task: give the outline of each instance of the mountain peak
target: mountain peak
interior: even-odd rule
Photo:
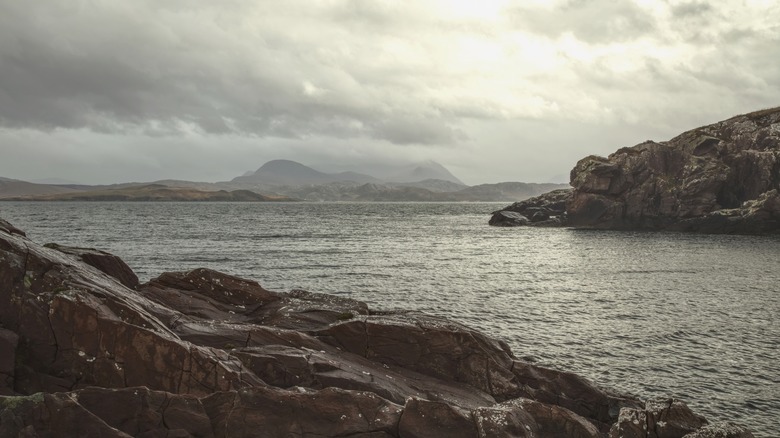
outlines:
[[[445,167],[439,163],[431,160],[426,161],[410,165],[390,178],[393,182],[405,183],[410,182],[417,182],[425,180],[440,180],[452,182],[464,186],[466,185],[456,177]]]

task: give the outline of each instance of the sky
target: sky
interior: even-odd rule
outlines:
[[[747,112],[780,105],[780,2],[769,0],[678,1],[674,0],[398,0],[58,0],[36,1],[0,0],[0,177],[33,180],[52,178],[89,184],[176,179],[223,182],[274,159],[290,159],[325,170],[435,160],[468,184],[508,181],[565,182],[577,160],[591,154],[602,155],[648,140],[665,141],[684,131]]]

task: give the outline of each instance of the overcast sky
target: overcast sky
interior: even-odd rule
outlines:
[[[228,180],[271,159],[284,158],[335,169],[352,164],[437,160],[468,184],[505,181],[564,181],[578,159],[590,154],[603,155],[648,139],[666,140],[680,132],[742,113],[780,105],[780,2],[773,0],[666,1],[575,0],[561,1],[443,0],[58,0],[36,1],[0,0],[0,176],[21,179],[59,178],[85,183],[143,181],[170,178],[204,181]]]

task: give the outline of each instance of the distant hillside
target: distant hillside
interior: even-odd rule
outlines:
[[[391,176],[384,178],[391,182],[397,182],[401,183],[412,182],[417,182],[425,180],[442,180],[452,182],[464,186],[466,185],[456,177],[442,165],[433,161],[428,161],[423,163],[414,165],[407,166]]]
[[[423,188],[435,192],[454,192],[468,188],[466,185],[446,180],[436,179],[426,179],[415,182],[400,182],[388,183],[388,185],[396,187],[412,187]]]
[[[352,181],[360,183],[373,182],[378,182],[379,180],[373,177],[354,172],[345,172],[337,174],[329,174],[321,172],[297,162],[288,160],[273,160],[266,163],[253,173],[234,178],[231,182],[238,183],[260,183],[276,185],[297,186],[302,185],[321,184],[340,181]]]
[[[300,199],[311,201],[389,202],[500,202],[509,199],[525,199],[539,195],[550,190],[570,187],[564,184],[546,184],[512,183],[486,184],[454,191],[442,192],[414,186],[369,183],[361,185],[354,183],[332,183],[299,187],[286,187],[279,191],[287,195]]]
[[[466,186],[442,165],[433,161],[403,166],[386,166],[381,178],[370,175],[366,172],[350,170],[345,172],[333,173],[323,172],[297,162],[288,160],[273,160],[266,163],[254,172],[248,172],[241,176],[234,178],[230,183],[247,183],[283,186],[302,186],[333,183],[337,182],[372,183],[376,184],[391,183],[401,184],[408,183],[417,183],[415,187],[423,187],[422,181],[445,181],[462,187]],[[437,190],[433,186],[431,190]]]
[[[394,174],[393,181],[383,180],[353,170],[327,173],[290,160],[274,160],[266,163],[257,170],[224,182],[200,182],[169,179],[142,183],[135,182],[93,186],[72,184],[68,185],[50,185],[0,178],[0,200],[69,201],[241,201],[252,202],[285,200],[375,202],[395,201],[400,202],[489,202],[513,201],[536,196],[544,192],[569,186],[561,184],[540,184],[513,182],[480,185],[471,187],[464,184],[438,163],[426,162],[404,167],[391,164],[373,166],[371,170],[385,175]],[[343,167],[335,170],[347,170]],[[436,178],[424,178],[432,175]]]
[[[494,184],[484,184],[466,188],[458,192],[462,196],[476,200],[480,200],[501,201],[505,199],[515,199],[522,200],[542,194],[551,191],[570,187],[568,184],[540,183],[505,182]]]
[[[46,195],[76,192],[80,190],[69,187],[45,184],[39,184],[23,181],[5,178],[0,178],[0,199],[5,198],[24,196]]]
[[[223,191],[204,191],[179,187],[173,187],[157,184],[110,189],[96,190],[72,193],[52,194],[7,198],[2,200],[25,201],[154,201],[158,202],[171,201],[228,202],[256,202],[279,201],[292,201],[290,197],[266,196],[247,190]]]

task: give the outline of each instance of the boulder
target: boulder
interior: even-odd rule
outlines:
[[[645,409],[627,408],[621,408],[618,422],[613,425],[609,434],[609,438],[681,438],[699,430],[708,424],[706,419],[692,412],[684,402],[674,399],[647,401]]]
[[[551,192],[519,202],[517,202],[493,213],[488,225],[511,227],[509,226],[560,226],[566,222],[566,205],[572,195],[571,189],[559,189]]]
[[[503,210],[494,213],[489,222],[489,225],[505,227],[528,225],[530,222],[528,218],[519,213],[511,211]]]

